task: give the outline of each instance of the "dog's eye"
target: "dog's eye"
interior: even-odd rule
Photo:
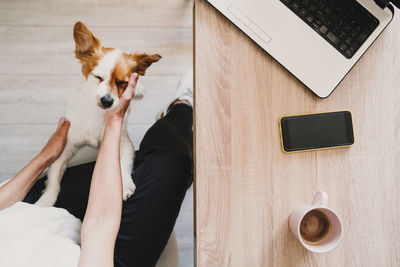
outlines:
[[[94,77],[97,78],[101,83],[104,79],[102,77],[95,75]]]
[[[127,81],[117,81],[116,84],[118,87],[126,87],[128,83]]]

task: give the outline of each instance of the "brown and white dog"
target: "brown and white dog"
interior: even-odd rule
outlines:
[[[82,72],[83,76],[80,88],[76,92],[70,103],[65,117],[71,121],[67,143],[63,152],[57,160],[49,167],[47,184],[43,194],[36,204],[42,206],[52,206],[56,202],[60,189],[60,183],[68,162],[83,144],[96,147],[100,146],[104,131],[104,113],[118,105],[119,97],[124,91],[127,85],[130,75],[135,72],[142,76],[151,64],[160,60],[161,56],[157,54],[149,55],[142,53],[127,54],[117,49],[103,47],[100,42],[87,28],[82,22],[77,22],[74,27],[74,38],[76,46],[75,55],[82,65]],[[122,131],[120,149],[120,155],[123,190],[123,200],[127,199],[135,192],[135,186],[131,177],[132,166],[134,157],[134,147],[128,135],[125,116]]]

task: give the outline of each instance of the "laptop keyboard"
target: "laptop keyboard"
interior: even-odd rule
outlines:
[[[375,17],[355,0],[279,0],[283,3],[334,47],[343,55],[349,59],[353,56],[376,28],[379,24],[379,20]]]

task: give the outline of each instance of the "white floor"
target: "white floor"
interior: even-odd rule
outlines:
[[[73,55],[74,47],[72,29],[75,21],[82,20],[94,34],[106,46],[119,48],[127,52],[141,51],[161,54],[163,59],[150,68],[146,76],[140,80],[145,89],[145,98],[133,103],[133,109],[129,118],[129,128],[131,137],[137,148],[146,130],[152,125],[158,109],[166,104],[175,91],[179,76],[192,66],[192,11],[193,5],[191,0],[71,0],[1,0],[0,6],[0,182],[12,176],[21,168],[39,151],[56,127],[58,118],[62,116],[73,91],[81,77],[79,64]],[[189,189],[176,226],[180,251],[180,266],[193,266],[193,218],[192,189]]]

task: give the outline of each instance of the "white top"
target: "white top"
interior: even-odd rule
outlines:
[[[0,266],[15,267],[24,267],[28,266],[33,267],[77,267],[80,253],[80,232],[81,224],[80,220],[76,218],[65,210],[60,208],[50,207],[41,207],[21,202],[17,202],[12,206],[4,210],[0,211]]]

